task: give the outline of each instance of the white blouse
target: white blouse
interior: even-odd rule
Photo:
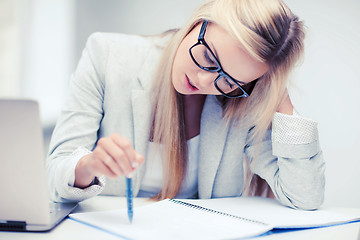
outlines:
[[[157,150],[159,146],[155,143],[149,141],[149,146],[146,159],[145,166],[145,174],[142,180],[138,197],[150,197],[154,196],[160,192],[162,187],[163,180],[162,167],[162,161]],[[198,168],[199,143],[200,135],[198,135],[187,141],[188,151],[188,163],[186,171],[186,174],[179,192],[175,198],[191,198],[196,197],[198,190],[198,176],[197,172]]]

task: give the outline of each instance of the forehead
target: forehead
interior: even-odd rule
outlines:
[[[234,39],[231,35],[218,25],[214,23],[209,22],[207,26],[205,36],[205,40],[220,62],[224,70],[234,78],[240,81],[249,82],[262,76],[268,69],[267,64],[263,63],[251,56],[249,52],[244,48],[238,40]],[[198,34],[200,30],[201,24],[199,24]]]

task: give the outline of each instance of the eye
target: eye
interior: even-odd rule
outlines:
[[[212,55],[208,49],[205,49],[204,52],[204,57],[209,64],[213,66],[214,65],[216,65],[216,62]]]
[[[225,80],[226,84],[231,88],[229,89],[233,89],[233,88],[235,84],[233,84],[230,80],[229,82],[228,78],[225,78]]]

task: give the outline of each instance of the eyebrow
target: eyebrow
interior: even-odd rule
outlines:
[[[210,45],[211,45],[213,49],[212,49],[215,55],[215,56],[219,62],[220,64],[220,60],[216,50],[211,40]]]
[[[214,46],[212,41],[211,40],[210,44],[212,47],[212,49],[211,49],[215,55],[215,57],[216,57],[218,61],[221,66],[222,70],[227,74],[234,80],[239,83],[243,85],[247,84],[247,83],[236,79],[229,74],[230,73],[225,72],[225,71],[222,66],[218,55],[216,50]]]

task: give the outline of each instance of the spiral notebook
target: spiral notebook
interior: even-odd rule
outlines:
[[[226,198],[203,200],[187,200],[169,199],[143,206],[134,209],[134,216],[132,224],[129,223],[126,209],[85,213],[70,214],[70,218],[74,220],[96,228],[125,239],[235,239],[261,235],[273,229],[295,229],[321,227],[328,226],[360,220],[360,214],[347,214],[341,213],[333,209],[322,209],[315,211],[307,211],[297,210],[282,206],[276,200],[263,198],[254,197],[244,198]]]

